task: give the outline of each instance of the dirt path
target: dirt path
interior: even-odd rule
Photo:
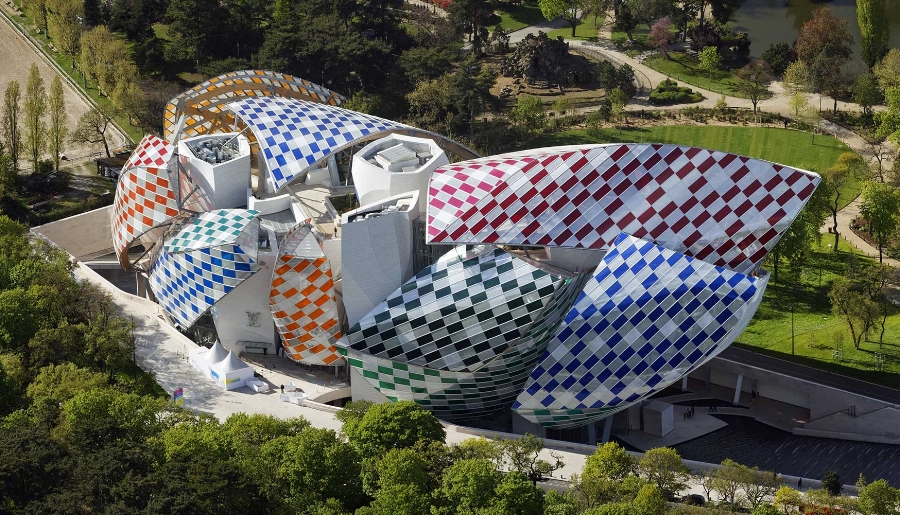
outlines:
[[[30,43],[24,39],[20,32],[10,25],[4,17],[0,16],[0,96],[5,91],[9,83],[15,80],[19,82],[22,96],[24,96],[30,67],[33,63],[37,65],[48,92],[56,71]],[[81,95],[74,90],[67,81],[63,80],[64,95],[68,117],[67,125],[71,134],[78,120],[89,108],[88,104]],[[64,152],[71,162],[77,162],[87,158],[102,150],[100,146],[67,143]],[[114,134],[111,139],[110,148],[120,147],[126,141],[113,130]],[[5,0],[0,0],[0,7],[6,15],[14,16]],[[31,168],[26,159],[20,159],[20,168]]]

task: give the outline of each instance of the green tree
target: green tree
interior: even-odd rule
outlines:
[[[370,495],[375,496],[379,490],[399,485],[411,485],[425,495],[438,486],[429,475],[429,465],[425,458],[414,448],[396,448],[388,451],[381,457],[377,459],[367,460],[363,465],[362,477],[364,490]]]
[[[331,498],[340,500],[346,510],[354,510],[364,502],[364,495],[360,478],[359,458],[354,448],[340,439],[332,430],[313,428],[306,428],[296,436],[276,438],[263,445],[263,453],[275,455],[276,477],[284,490],[282,494],[291,508],[296,512],[301,512],[308,507]]]
[[[37,171],[38,163],[47,143],[47,128],[43,118],[47,111],[47,97],[43,80],[36,64],[32,63],[26,88],[23,105],[23,122],[25,129],[25,135],[24,140],[32,166],[32,170]]]
[[[743,499],[740,495],[741,487],[746,476],[745,471],[747,467],[727,458],[721,463],[721,467],[714,472],[713,478],[711,486],[713,491],[719,494],[720,498],[727,503],[733,508],[740,508],[743,504]]]
[[[880,479],[860,488],[858,495],[859,506],[859,511],[864,515],[893,515],[900,511],[900,491],[890,486],[884,479]]]
[[[883,248],[896,233],[898,226],[898,215],[900,215],[900,196],[893,187],[875,182],[870,182],[864,188],[862,194],[862,201],[859,212],[868,220],[869,231],[877,243],[879,250],[879,262],[883,262]]]
[[[521,473],[535,484],[554,471],[561,468],[565,465],[560,455],[551,451],[552,463],[539,458],[541,452],[544,448],[543,440],[530,433],[526,433],[521,438],[501,440],[499,444],[503,460],[510,470]]]
[[[212,0],[172,0],[168,5],[165,18],[169,25],[169,40],[166,45],[165,51],[169,60],[187,60],[198,64],[201,60],[205,61],[219,55],[217,47],[221,46],[221,38],[225,28],[220,21],[227,18],[224,9],[219,2]],[[204,16],[197,17],[197,13],[204,13]]]
[[[786,515],[792,512],[802,504],[802,499],[799,492],[788,486],[781,486],[776,490],[773,504],[780,509],[782,514]]]
[[[851,274],[855,282],[857,282],[865,292],[872,303],[880,308],[880,323],[881,329],[879,337],[879,346],[883,345],[886,328],[886,322],[890,311],[889,307],[891,304],[886,293],[891,286],[897,284],[898,278],[896,269],[888,265],[882,264],[854,269]]]
[[[542,13],[547,20],[553,20],[557,18],[562,18],[571,26],[571,37],[575,37],[576,28],[580,20],[580,14],[584,13],[584,0],[539,0],[539,5]]]
[[[313,80],[330,89],[350,94],[360,89],[370,93],[390,93],[392,81],[405,82],[390,43],[382,38],[366,39],[364,31],[348,25],[347,20],[336,12],[334,3],[322,2],[287,2],[290,7],[289,16],[277,18],[265,31],[265,39],[256,57],[255,66],[277,70]],[[405,89],[406,84],[392,87],[399,92]]]
[[[646,484],[640,490],[632,503],[635,512],[644,515],[665,515],[667,511],[665,494],[655,484]]]
[[[377,457],[394,448],[412,448],[420,441],[444,441],[446,434],[444,428],[431,412],[426,411],[412,401],[401,401],[394,403],[377,404],[368,409],[358,422],[344,425],[343,431],[352,445],[357,449],[363,458],[372,458]]]
[[[857,17],[861,35],[861,56],[863,60],[870,69],[887,53],[890,33],[889,20],[885,10],[885,0],[858,0],[857,5]]]
[[[376,499],[371,506],[372,513],[388,515],[394,513],[417,514],[428,515],[430,506],[430,493],[439,485],[439,478],[430,474],[428,462],[418,449],[393,449],[384,454],[381,458],[366,460],[363,465],[363,479],[364,489]]]
[[[851,281],[844,277],[838,277],[833,280],[828,296],[832,306],[832,313],[843,320],[848,324],[854,343],[855,348],[859,349],[860,343],[874,323],[875,318],[878,312],[878,308],[864,292],[860,291]]]
[[[638,21],[632,12],[631,8],[628,3],[622,2],[616,13],[615,22],[615,27],[616,29],[625,33],[630,41],[634,42],[633,33],[634,29],[638,26]]]
[[[357,422],[363,418],[367,411],[375,405],[372,401],[364,400],[359,400],[355,401],[351,401],[344,405],[342,409],[337,413],[335,417],[344,424],[353,423]]]
[[[451,452],[454,460],[471,459],[485,459],[500,464],[503,458],[503,453],[502,442],[487,439],[482,436],[477,438],[470,438],[452,446]]]
[[[607,93],[607,98],[610,102],[612,112],[615,117],[626,113],[625,108],[627,105],[629,100],[628,96],[621,88],[617,87]],[[627,121],[627,115],[626,117],[626,123]]]
[[[477,459],[459,461],[444,471],[441,487],[435,492],[435,496],[440,505],[436,513],[443,515],[448,514],[467,515],[480,512],[489,508],[495,496],[495,492],[502,478],[501,474],[490,461]]]
[[[825,472],[822,478],[822,489],[829,494],[833,496],[838,496],[841,494],[842,484],[836,471],[830,470]]]
[[[760,471],[757,467],[749,468],[745,470],[746,476],[743,487],[746,498],[750,505],[751,509],[755,510],[761,506],[767,506],[774,510],[770,504],[764,503],[765,500],[771,498],[775,493],[781,482],[778,478],[776,473],[771,471]]]
[[[11,157],[4,147],[1,141],[0,143],[0,196],[8,193],[11,195],[15,195],[16,191],[16,186],[18,174],[15,170]]]
[[[262,496],[257,485],[236,462],[224,457],[199,453],[179,456],[166,461],[153,469],[148,476],[145,483],[134,488],[133,497],[146,497],[146,506],[142,512],[151,515],[180,514],[214,515],[233,510],[242,512],[271,511],[271,507]],[[122,513],[136,513],[138,506],[129,509],[117,508]],[[126,471],[122,471],[123,476],[131,475]],[[101,506],[95,511],[103,511]]]
[[[38,374],[27,388],[27,394],[31,399],[46,398],[59,403],[63,403],[81,392],[96,389],[102,389],[108,385],[104,374],[77,367],[72,362],[58,365],[51,364],[41,369]]]
[[[807,63],[812,63],[824,51],[826,59],[834,61],[840,66],[847,62],[852,55],[853,38],[847,27],[847,21],[837,17],[828,7],[819,7],[813,11],[813,17],[803,25],[795,42],[795,50],[799,59]]]
[[[517,98],[516,105],[510,110],[510,119],[526,133],[537,133],[543,130],[546,124],[546,116],[543,109],[543,103],[537,96],[525,95]]]
[[[23,3],[25,8],[29,13],[34,21],[37,23],[36,28],[43,31],[46,35],[48,31],[48,11],[47,0],[27,0]]]
[[[137,82],[138,73],[131,57],[131,52],[126,41],[116,37],[106,26],[102,25],[87,31],[82,35],[80,60],[81,66],[88,79],[96,82],[101,94],[119,102],[117,90],[123,90],[130,84]]]
[[[563,97],[553,102],[552,108],[558,120],[561,118],[565,121],[572,112],[574,108],[574,105],[570,98]]]
[[[663,447],[648,450],[638,463],[638,469],[646,479],[668,495],[677,495],[685,486],[689,470],[683,463],[681,458],[677,451],[671,448]]]
[[[58,75],[55,75],[51,85],[48,101],[49,127],[49,133],[48,135],[50,151],[54,162],[54,168],[58,171],[60,163],[60,157],[63,152],[68,130],[67,124],[68,118],[61,81]]]
[[[415,85],[421,82],[436,79],[450,70],[455,56],[459,55],[452,49],[423,46],[418,46],[404,51],[400,57],[399,62],[411,84]]]
[[[48,34],[58,48],[66,55],[74,60],[78,53],[81,32],[81,28],[77,20],[82,13],[82,2],[75,0],[48,0]]]
[[[814,107],[808,105],[808,97],[805,97],[803,93],[799,93],[794,96],[797,97],[796,103],[802,106],[803,98],[807,98],[807,104],[799,113],[801,121],[808,126],[811,137],[811,143],[815,145],[815,141],[814,137],[817,131],[822,118],[820,111]],[[794,98],[791,98],[792,107],[797,107],[794,104]]]
[[[886,92],[890,88],[900,86],[900,49],[892,48],[885,55],[873,68],[873,72],[877,79],[882,90]]]
[[[102,143],[106,156],[111,157],[107,133],[112,120],[116,113],[114,109],[101,104],[97,107],[91,109],[79,118],[75,129],[70,136],[70,141],[77,143],[82,143],[91,144]]]
[[[790,45],[786,43],[778,43],[776,44],[771,44],[769,48],[762,53],[761,59],[767,63],[774,74],[779,77],[783,76],[787,68],[792,62],[796,60],[796,55]]]
[[[539,488],[527,477],[521,473],[513,471],[504,474],[496,488],[489,512],[492,515],[542,515],[544,511],[544,492]]]
[[[493,13],[493,8],[487,0],[456,0],[449,4],[448,15],[451,22],[456,28],[458,34],[469,36],[475,56],[480,56],[489,36],[487,25]]]
[[[751,515],[779,515],[779,511],[772,504],[766,503],[761,503],[755,507],[751,513]]]
[[[759,59],[753,59],[745,66],[739,69],[736,73],[736,77],[742,81],[737,83],[737,90],[747,96],[751,101],[756,114],[758,102],[762,99],[770,96],[768,85],[772,78],[772,73],[768,65],[763,61]]]
[[[879,87],[877,79],[872,72],[867,72],[858,76],[855,80],[852,87],[853,101],[861,106],[865,115],[872,116],[872,107],[883,101],[883,95]]]
[[[718,70],[721,65],[722,59],[717,47],[713,46],[708,46],[703,48],[698,55],[699,63],[699,68],[708,72],[710,81],[712,80],[712,73],[717,70]]]
[[[9,83],[4,94],[4,103],[2,123],[2,135],[9,153],[12,163],[14,171],[18,171],[22,136],[21,131],[20,108],[21,96],[19,83],[14,80]]]
[[[585,463],[584,472],[607,478],[613,481],[620,482],[630,475],[635,471],[635,461],[622,446],[615,442],[608,442],[598,446],[596,451],[587,458]]]
[[[881,139],[889,139],[896,143],[900,142],[900,86],[888,88],[885,93],[885,99],[887,107],[887,111],[877,112],[874,117],[877,127],[875,137]]]
[[[43,431],[29,415],[34,414],[34,410],[17,412],[22,416],[11,416],[3,420],[3,429],[0,433],[0,496],[4,501],[4,510],[11,512],[25,512],[28,507],[42,508],[46,500],[52,496],[61,494],[69,488],[68,482],[75,464],[73,458],[60,442],[50,437],[49,431]]]
[[[469,58],[463,62],[453,75],[450,84],[450,95],[457,114],[456,118],[458,126],[468,126],[469,137],[473,136],[477,116],[484,112],[495,99],[490,91],[496,81],[497,73],[489,66],[477,66],[473,59]]]
[[[798,93],[809,93],[812,89],[812,81],[808,65],[803,60],[796,60],[788,65],[782,77],[782,82],[785,89],[789,95],[794,96]],[[795,117],[799,117],[799,109],[792,108]]]
[[[396,514],[411,515],[429,515],[431,506],[430,498],[428,493],[424,493],[413,485],[407,484],[398,484],[383,487],[376,493],[374,501],[367,507],[363,507],[356,511],[356,515],[392,515]]]
[[[546,492],[544,499],[544,515],[578,515],[580,511],[577,503],[568,495],[561,494],[552,489]]]
[[[451,96],[451,88],[452,74],[446,74],[437,79],[419,82],[413,91],[406,95],[406,100],[409,106],[409,115],[414,125],[439,132],[448,134],[452,132],[451,122],[455,109]]]

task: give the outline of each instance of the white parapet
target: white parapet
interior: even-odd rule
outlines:
[[[192,181],[204,191],[211,202],[209,209],[236,208],[247,206],[247,189],[251,187],[251,153],[248,138],[236,133],[199,136],[178,141],[178,153],[181,166],[189,171]],[[190,192],[182,192],[183,197]]]
[[[444,152],[433,140],[393,134],[368,145],[355,154],[352,161],[351,173],[360,205],[365,205],[380,201],[404,192],[418,191],[419,211],[425,213],[429,180],[434,170],[443,165],[448,164],[449,160]]]

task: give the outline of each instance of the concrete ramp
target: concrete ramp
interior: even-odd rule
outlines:
[[[802,429],[795,429],[794,434],[800,435],[894,444],[900,444],[900,410],[893,407],[885,407],[871,412],[856,416],[852,415],[845,410],[807,423]]]
[[[112,206],[107,206],[98,209],[36,227],[31,230],[47,238],[80,261],[87,260],[97,256],[113,253],[113,246],[111,222]]]

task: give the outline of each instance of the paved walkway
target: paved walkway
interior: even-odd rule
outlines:
[[[860,216],[861,197],[858,197],[837,213],[838,231],[840,236],[863,254],[872,258],[878,259],[879,255],[877,248],[859,236],[850,228],[852,221]],[[882,260],[883,264],[891,266],[896,268],[900,268],[900,260],[893,259],[885,256]],[[833,226],[833,221],[830,215],[821,229],[821,233],[827,233]]]

